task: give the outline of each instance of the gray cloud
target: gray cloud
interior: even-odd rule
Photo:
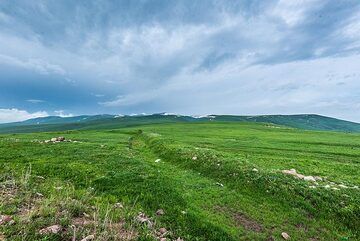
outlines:
[[[129,1],[16,1],[5,0],[0,3],[0,68],[32,72],[34,76],[27,81],[41,85],[36,76],[43,81],[43,88],[53,93],[57,98],[40,106],[50,112],[60,109],[73,113],[105,112],[122,113],[170,111],[191,114],[224,113],[244,114],[283,113],[319,113],[360,121],[360,115],[356,114],[360,97],[356,90],[359,86],[359,34],[360,6],[356,0],[334,2],[329,0],[271,1]],[[10,103],[0,98],[6,108],[14,107],[31,108],[20,102],[26,99],[43,99],[43,95],[37,92],[30,96],[20,88],[5,94],[18,101]],[[0,76],[0,88],[4,88],[9,78],[24,78],[24,75],[12,73]],[[58,94],[58,89],[66,89],[66,93]],[[75,93],[81,93],[81,98],[74,98]],[[50,81],[53,87],[48,88]]]

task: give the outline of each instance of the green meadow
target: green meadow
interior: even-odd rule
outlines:
[[[0,136],[0,215],[10,217],[0,225],[0,240],[82,240],[87,237],[91,240],[284,240],[283,233],[290,235],[289,240],[360,240],[360,134],[336,132],[301,130],[272,124],[239,122],[209,122],[205,123],[172,123],[150,124],[99,130],[80,130],[18,134],[4,134]],[[315,181],[304,180],[281,172],[295,168],[298,174],[319,178]],[[43,141],[63,135],[69,142],[47,143]],[[40,230],[56,224],[60,230],[55,233],[45,233]]]

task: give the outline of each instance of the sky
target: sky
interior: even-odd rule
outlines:
[[[67,116],[86,114],[122,114],[167,112],[191,115],[218,114],[235,114],[240,115],[313,113],[360,122],[360,2],[356,0],[255,0],[251,1],[219,0],[75,0],[0,0],[0,123],[22,120],[50,115]]]

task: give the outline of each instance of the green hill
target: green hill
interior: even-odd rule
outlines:
[[[144,116],[140,118],[127,116],[128,123],[136,122],[136,126],[108,130],[115,120],[95,120],[87,128],[104,126],[103,130],[81,130],[45,133],[5,134],[0,135],[0,240],[28,241],[39,240],[144,240],[153,241],[158,240],[197,241],[220,240],[228,241],[245,240],[283,240],[283,233],[289,234],[291,240],[317,240],[322,241],[359,240],[360,206],[360,134],[352,133],[307,131],[264,123],[253,123],[233,120],[234,117],[224,116],[222,121],[203,121],[196,118],[163,116]],[[61,135],[69,141],[53,142],[44,141]],[[302,177],[297,178],[283,172],[294,168]],[[56,233],[46,232],[46,227],[59,227]],[[122,122],[116,117],[115,126]],[[156,120],[163,124],[150,124]]]
[[[0,133],[24,133],[50,131],[75,130],[98,129],[109,129],[149,124],[174,123],[183,122],[261,122],[308,130],[323,130],[330,131],[353,132],[360,132],[360,124],[324,116],[303,114],[304,115],[270,115],[248,116],[222,115],[213,115],[198,117],[176,115],[154,114],[152,115],[126,116],[105,115],[83,116],[69,117],[65,118],[54,116],[32,119],[21,122],[5,124],[0,125]]]

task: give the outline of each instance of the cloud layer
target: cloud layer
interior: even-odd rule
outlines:
[[[80,114],[109,113],[176,112],[186,114],[267,114],[316,113],[360,121],[360,95],[358,91],[360,83],[360,6],[357,0],[340,1],[316,0],[224,1],[211,0],[185,1],[55,1],[27,1],[5,0],[0,2],[0,106],[5,109],[18,108],[33,112],[44,110],[50,113],[60,109],[68,113]]]
[[[28,113],[28,112],[24,110],[12,109],[0,109],[0,123],[7,123],[12,122],[23,121],[28,119],[40,117],[44,117],[48,116],[48,113],[41,111],[32,113]]]

